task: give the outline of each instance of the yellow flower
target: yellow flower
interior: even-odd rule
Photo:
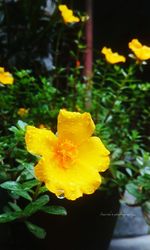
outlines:
[[[121,62],[125,62],[126,60],[127,59],[123,56],[118,54],[117,52],[113,53],[111,49],[106,47],[103,47],[102,51],[101,49],[102,54],[104,54],[107,61],[108,62],[112,64],[120,63]]]
[[[22,117],[28,114],[28,109],[24,108],[19,108],[17,114]]]
[[[129,43],[129,47],[135,55],[137,58],[137,59],[142,61],[150,59],[150,47],[143,45],[137,40],[139,39],[132,39],[131,43],[130,41]]]
[[[0,83],[5,84],[13,84],[14,80],[13,76],[8,72],[5,72],[3,67],[0,67]]]
[[[39,127],[41,129],[45,129],[46,128],[44,124],[40,124]]]
[[[40,181],[44,182],[46,186],[51,192],[55,193],[58,197],[62,196],[68,198],[66,199],[74,200],[80,197],[84,194],[91,194],[98,188],[101,183],[101,177],[99,173],[105,171],[109,165],[109,152],[98,137],[90,136],[93,134],[95,127],[94,123],[89,113],[70,112],[63,109],[61,109],[58,116],[57,135],[53,134],[51,130],[35,128],[34,126],[27,126],[25,138],[27,149],[31,154],[42,156],[35,168],[35,175]]]
[[[73,11],[70,9],[65,5],[59,5],[58,7],[60,11],[65,23],[71,23],[78,22],[81,20],[79,18],[73,15]]]

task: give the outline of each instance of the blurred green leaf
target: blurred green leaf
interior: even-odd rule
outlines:
[[[22,216],[22,212],[7,212],[9,213],[0,214],[0,223],[4,223],[16,220],[16,219],[21,217]]]
[[[138,198],[136,199],[140,201],[143,200],[144,197],[143,196],[141,192],[140,193],[140,188],[137,184],[136,186],[136,183],[132,182],[130,184],[129,182],[126,186],[127,191],[135,197]]]
[[[17,212],[21,212],[22,210],[17,204],[12,202],[8,202],[8,204],[13,210]]]
[[[25,129],[27,125],[28,124],[22,121],[23,120],[18,120],[17,124],[20,129],[25,130]]]
[[[144,215],[146,221],[150,226],[150,202],[148,201],[147,201],[143,203],[142,206],[142,211]]]
[[[67,215],[67,212],[65,208],[61,206],[56,206],[50,205],[52,206],[44,206],[41,210],[46,213],[50,214],[59,215]]]
[[[28,221],[26,221],[25,224],[30,232],[38,238],[40,239],[44,239],[46,236],[46,231],[42,228]]]

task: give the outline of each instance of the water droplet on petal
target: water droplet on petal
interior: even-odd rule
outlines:
[[[65,190],[59,190],[60,194],[56,195],[58,197],[56,198],[63,199],[65,198],[64,191]]]

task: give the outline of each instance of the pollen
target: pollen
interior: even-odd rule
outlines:
[[[59,140],[55,147],[54,152],[54,157],[58,162],[59,166],[65,169],[69,168],[75,161],[77,156],[77,149],[76,145],[74,145],[71,141],[67,140],[61,141]]]

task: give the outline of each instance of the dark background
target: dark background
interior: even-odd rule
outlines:
[[[119,52],[127,57],[131,51],[128,47],[128,43],[134,38],[136,38],[144,45],[150,46],[150,0],[113,0],[115,1],[107,0],[93,0],[93,48],[94,52],[100,52],[103,46],[106,46],[112,48],[113,52]],[[85,12],[86,0],[78,0],[74,1],[66,0],[64,2],[70,7],[84,11]],[[144,72],[139,72],[137,76],[145,81],[150,81],[150,67],[149,63],[144,66]],[[94,53],[94,59],[98,54]]]
[[[137,38],[143,43],[150,46],[150,0],[144,0],[140,1],[136,0],[113,0],[115,1],[107,0],[93,0],[93,5],[94,39],[94,48],[99,49],[100,47],[105,45],[117,49],[124,51],[125,49],[127,52],[127,45],[129,41],[133,38]],[[74,7],[85,11],[85,6],[86,0],[76,0],[73,4]],[[71,1],[67,0],[69,1],[65,1],[69,6]]]
[[[43,14],[40,10],[40,5],[45,5],[47,0],[38,0],[35,5],[34,1],[28,0],[24,0],[18,1],[10,0],[8,1],[3,1],[3,6],[0,10],[0,45],[1,49],[0,54],[0,64],[9,69],[15,66],[18,68],[32,68],[35,72],[42,73],[50,72],[53,63],[51,45],[52,38],[51,34],[55,34],[53,22],[51,22],[51,17],[45,15],[43,20]],[[141,43],[150,46],[150,0],[144,0],[140,1],[136,0],[113,0],[115,1],[107,0],[93,0],[93,44],[94,52],[98,51],[97,55],[98,57],[103,46],[111,47],[114,52],[116,51],[126,56],[131,52],[128,48],[128,42],[137,37]],[[63,0],[62,3],[75,10],[86,11],[85,6],[88,0]],[[150,67],[146,65],[143,76],[144,80],[150,80]],[[56,19],[53,16],[52,18],[55,24]]]

